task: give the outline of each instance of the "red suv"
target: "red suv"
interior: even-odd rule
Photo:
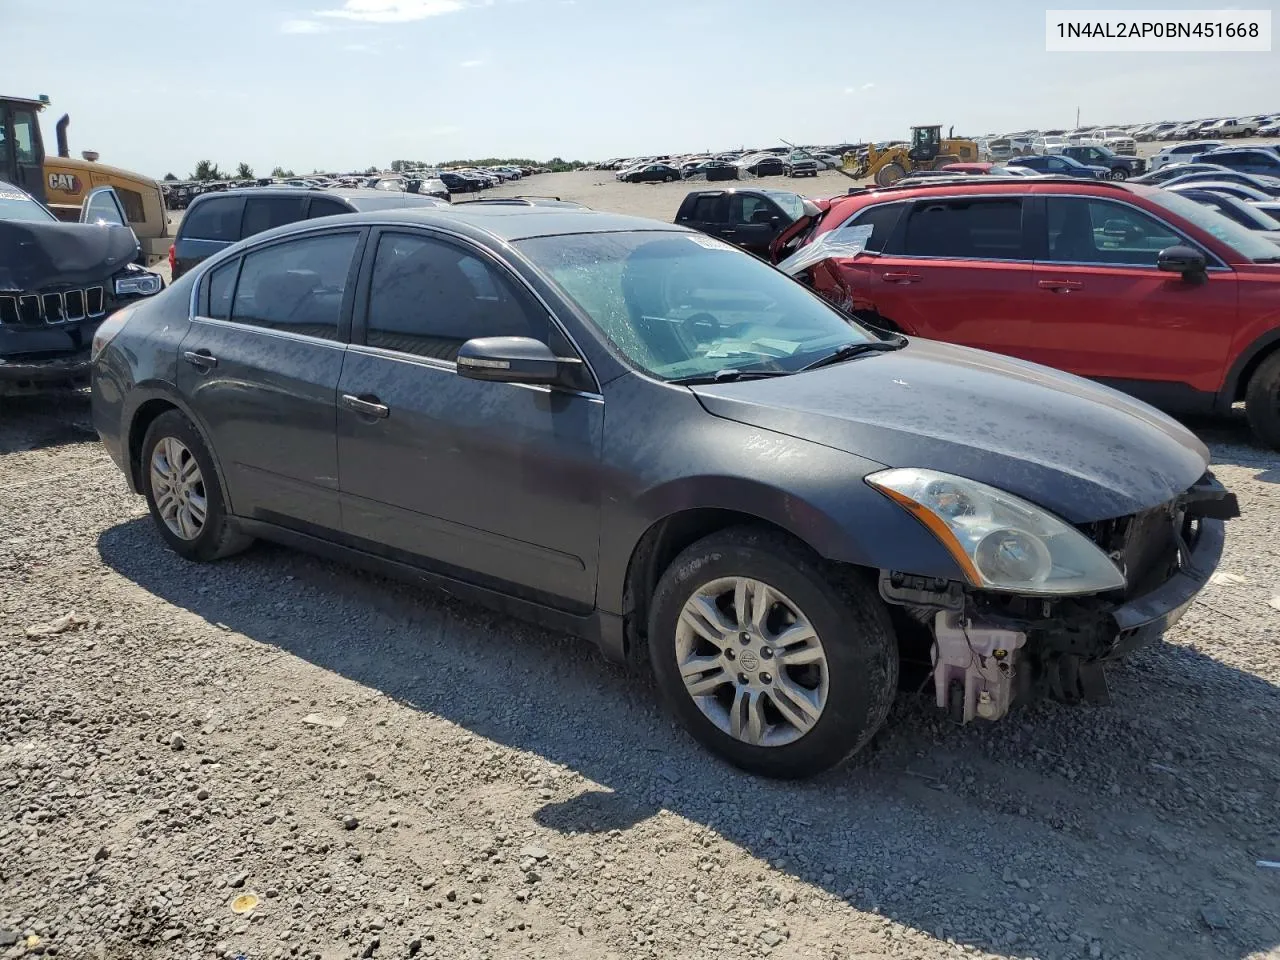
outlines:
[[[775,239],[771,255],[790,273],[802,275],[827,299],[876,323],[910,334],[1004,353],[1098,380],[1173,412],[1222,412],[1243,399],[1253,431],[1265,442],[1280,449],[1280,248],[1194,201],[1162,189],[1100,181],[966,177],[896,188],[855,188],[849,195],[819,202],[820,215],[799,220]]]

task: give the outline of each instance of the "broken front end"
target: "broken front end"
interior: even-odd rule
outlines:
[[[1104,664],[1158,639],[1184,614],[1217,567],[1224,545],[1225,521],[1240,515],[1235,498],[1208,472],[1191,488],[1171,501],[1132,515],[1078,526],[1043,524],[1043,517],[1001,516],[1001,504],[983,503],[981,484],[955,489],[928,477],[891,478],[909,494],[895,496],[900,502],[929,500],[953,521],[933,531],[959,543],[967,526],[976,528],[977,543],[965,552],[974,560],[967,583],[882,569],[879,584],[882,597],[929,637],[929,666],[937,704],[960,722],[1001,719],[1013,704],[1047,696],[1067,702],[1107,702]],[[1031,585],[1019,590],[1003,589],[1001,578],[1008,584],[1025,579]],[[1098,586],[1092,593],[1076,588]]]
[[[132,263],[138,252],[137,240],[128,228],[117,226],[0,219],[0,396],[88,386],[90,346],[94,332],[105,317],[120,308],[159,292],[163,287],[163,278]]]

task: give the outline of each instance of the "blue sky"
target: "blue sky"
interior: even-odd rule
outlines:
[[[491,155],[578,159],[794,142],[830,142],[905,135],[910,124],[941,123],[972,134],[1074,124],[1078,106],[1082,122],[1115,123],[1280,111],[1280,54],[1051,54],[1044,51],[1044,5],[1011,0],[822,3],[773,0],[222,0],[215,4],[161,0],[0,0],[0,92],[53,99],[43,124],[50,145],[57,116],[70,112],[72,150],[99,150],[103,161],[149,173],[185,175],[203,157],[227,167],[246,160],[262,175],[278,164],[300,171],[382,167],[399,158],[433,161]],[[1080,7],[1205,8],[1207,1],[1109,4],[1095,0]]]

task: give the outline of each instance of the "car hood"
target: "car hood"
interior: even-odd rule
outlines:
[[[1194,484],[1208,468],[1208,450],[1192,433],[1154,408],[1106,387],[1024,361],[952,345],[914,339],[902,350],[869,354],[829,367],[785,377],[691,387],[707,411],[716,416],[812,441],[894,467],[930,468],[973,479],[1018,495],[1075,524],[1128,515],[1168,501]]]
[[[86,285],[101,282],[133,260],[138,255],[138,241],[130,228],[114,225],[0,220],[0,291],[15,292],[39,290],[54,284]]]

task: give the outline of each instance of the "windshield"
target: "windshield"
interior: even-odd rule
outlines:
[[[1254,262],[1280,262],[1280,249],[1275,244],[1245,227],[1232,221],[1217,211],[1170,191],[1159,189],[1146,194],[1149,199],[1199,227],[1235,250],[1243,259]]]
[[[23,194],[7,188],[0,183],[0,220],[15,220],[44,222],[56,221],[56,217],[43,206]]]
[[[879,340],[872,333],[854,324],[805,287],[749,254],[702,234],[653,231],[552,236],[518,241],[515,245],[578,305],[632,363],[651,375],[666,380],[708,376],[724,371],[793,372],[845,345]]]

